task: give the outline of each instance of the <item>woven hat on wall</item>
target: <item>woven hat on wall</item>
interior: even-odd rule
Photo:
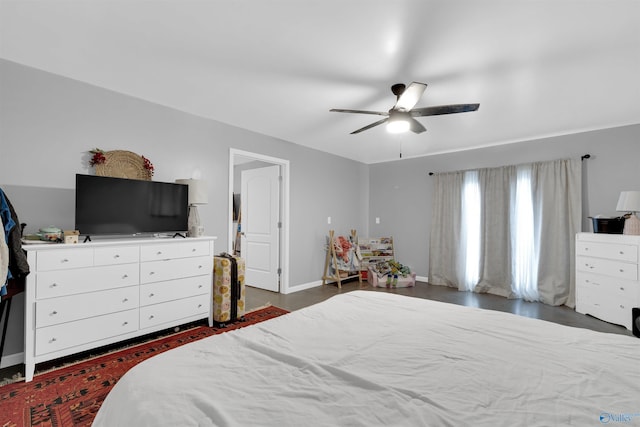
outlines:
[[[145,180],[151,180],[152,172],[145,167],[145,162],[142,156],[132,152],[124,150],[108,151],[103,153],[105,158],[104,162],[95,165],[95,169],[96,175],[101,176]]]

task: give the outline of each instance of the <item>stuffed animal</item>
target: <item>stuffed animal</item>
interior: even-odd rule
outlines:
[[[337,236],[334,240],[334,245],[336,254],[341,257],[344,262],[347,263],[349,262],[349,250],[351,249],[352,245],[348,238],[346,238],[343,236]]]

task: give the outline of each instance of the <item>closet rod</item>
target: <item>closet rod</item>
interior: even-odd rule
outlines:
[[[586,154],[582,156],[581,155],[581,160],[583,161],[590,158],[591,156],[590,154]],[[429,176],[433,176],[434,174],[434,172],[429,172],[428,174]]]

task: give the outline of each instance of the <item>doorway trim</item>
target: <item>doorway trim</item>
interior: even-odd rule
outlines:
[[[229,179],[228,202],[228,253],[233,253],[233,237],[235,232],[233,224],[233,202],[234,180],[234,168],[237,157],[242,157],[273,164],[281,167],[282,176],[281,191],[281,218],[282,226],[280,230],[281,236],[280,252],[279,254],[281,271],[279,293],[284,294],[289,293],[289,222],[290,204],[289,200],[290,194],[289,180],[290,174],[290,167],[289,160],[282,159],[251,152],[230,148],[229,155]]]

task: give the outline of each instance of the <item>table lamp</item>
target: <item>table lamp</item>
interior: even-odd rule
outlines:
[[[631,213],[629,217],[625,221],[623,234],[634,235],[640,235],[640,218],[638,218],[637,214],[640,210],[640,191],[622,191],[620,195],[616,209],[618,211]]]
[[[177,179],[176,183],[188,185],[188,202],[189,206],[188,219],[188,236],[193,237],[199,237],[203,235],[204,229],[201,223],[197,208],[198,205],[204,205],[208,203],[208,197],[206,181],[198,179]]]

